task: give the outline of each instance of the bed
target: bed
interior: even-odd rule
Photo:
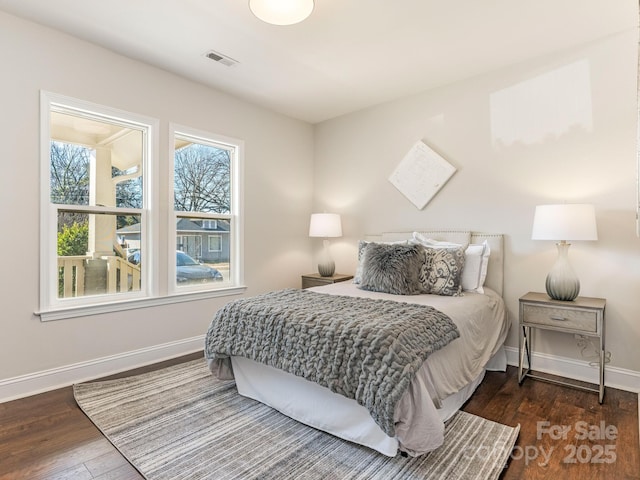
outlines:
[[[222,378],[234,377],[240,394],[264,403],[301,422],[345,439],[371,448],[387,456],[394,456],[400,451],[416,457],[439,447],[443,443],[445,421],[453,415],[473,393],[482,380],[486,370],[506,370],[506,357],[503,346],[509,327],[502,294],[503,284],[503,239],[501,235],[461,231],[424,231],[388,233],[368,237],[359,244],[359,261],[354,283],[345,282],[309,289],[317,300],[318,295],[327,303],[336,299],[352,299],[355,304],[365,298],[380,302],[400,302],[404,306],[416,304],[416,308],[433,308],[451,320],[459,335],[444,345],[433,349],[415,371],[391,413],[393,426],[390,431],[363,402],[336,392],[333,386],[329,388],[261,361],[252,360],[249,355],[234,355],[232,351],[215,353],[211,351],[212,337],[220,326],[213,323],[207,335],[205,351],[212,373]],[[437,270],[437,260],[464,252],[466,272],[474,274],[471,284],[468,275],[466,288],[462,289],[463,266],[456,293],[447,292],[447,286],[433,284],[430,293],[397,295],[393,285],[370,289],[372,275],[381,273],[383,284],[394,267],[386,263],[382,272],[375,272],[372,266],[375,254],[388,255],[389,250],[415,253],[415,245],[425,248],[427,260],[421,272]],[[421,277],[421,286],[427,280]]]

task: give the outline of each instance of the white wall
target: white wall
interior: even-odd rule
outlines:
[[[223,298],[43,323],[32,313],[38,309],[39,191],[39,93],[41,89],[161,119],[161,145],[166,145],[169,121],[245,140],[245,277],[249,295],[272,289],[299,286],[300,274],[316,269],[309,249],[321,244],[306,237],[310,210],[342,213],[345,237],[332,242],[338,271],[348,273],[355,270],[357,240],[367,233],[424,228],[466,228],[506,234],[506,271],[505,296],[511,320],[517,322],[517,297],[530,290],[542,291],[545,276],[556,256],[552,243],[530,241],[534,205],[559,201],[592,202],[597,207],[599,242],[576,242],[569,254],[582,283],[582,295],[607,297],[607,347],[612,353],[611,367],[640,372],[640,241],[635,235],[636,75],[637,33],[631,30],[558,55],[542,58],[312,126],[270,112],[211,89],[52,30],[0,13],[1,102],[0,125],[1,152],[0,199],[2,270],[0,277],[0,401],[4,386],[19,395],[38,385],[40,373],[65,381],[91,369],[76,368],[103,359],[123,369],[162,354],[193,348],[192,340],[204,334],[214,311],[230,298]],[[411,145],[422,138],[458,168],[457,172],[425,209],[419,211],[386,180]],[[550,334],[538,337],[537,350],[571,358],[581,358],[574,340],[568,336]],[[508,345],[516,347],[516,328],[511,329]],[[166,150],[159,159],[160,168],[168,162]],[[163,345],[175,345],[170,349],[155,349]],[[582,100],[572,107],[569,99]]]
[[[579,202],[595,204],[599,233],[598,242],[574,242],[569,256],[582,284],[581,296],[606,297],[607,349],[612,352],[611,367],[640,373],[640,240],[635,233],[636,175],[636,91],[637,33],[635,29],[602,39],[576,49],[529,61],[460,82],[321,123],[315,129],[315,209],[342,213],[345,236],[332,244],[338,272],[349,273],[355,270],[357,240],[366,234],[434,228],[466,229],[506,234],[505,296],[511,321],[517,323],[518,298],[528,291],[544,291],[544,280],[557,255],[553,242],[531,241],[532,218],[536,204]],[[387,179],[413,143],[422,139],[457,168],[457,172],[425,208],[418,211]],[[583,361],[572,336],[548,332],[538,336],[536,351]],[[507,345],[517,348],[517,328],[512,327]]]
[[[129,352],[151,350],[140,356],[126,356],[119,364],[122,368],[170,350],[153,350],[155,346],[176,343],[171,352],[194,347],[188,340],[204,334],[216,309],[234,297],[206,300],[44,323],[33,313],[38,310],[39,191],[39,93],[41,89],[160,119],[161,156],[158,160],[163,182],[167,180],[169,122],[245,140],[244,190],[245,280],[248,295],[279,288],[300,286],[300,273],[312,271],[311,244],[307,236],[308,220],[312,204],[313,129],[310,125],[270,112],[211,89],[52,30],[0,13],[0,56],[2,60],[0,128],[0,216],[2,220],[0,294],[0,385],[46,370],[60,371],[106,357],[117,357]],[[24,388],[31,388],[35,383],[26,382]],[[161,218],[166,218],[166,206]]]

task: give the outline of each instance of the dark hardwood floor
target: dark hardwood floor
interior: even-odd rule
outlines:
[[[638,408],[638,395],[608,388],[604,403],[599,405],[596,394],[528,379],[519,387],[515,367],[510,367],[506,373],[489,372],[474,395],[465,406],[464,410],[488,419],[513,426],[520,424],[521,429],[514,453],[500,479],[625,480],[640,479],[640,454]],[[19,400],[0,404],[0,480],[18,479],[39,480],[82,480],[86,479],[117,480],[142,479],[141,475],[122,457],[78,408],[73,398],[72,389],[69,387]],[[203,356],[199,353],[110,377],[111,378],[140,373]]]
[[[640,480],[640,450],[638,408],[638,394],[607,388],[603,404],[598,404],[598,394],[527,378],[520,387],[517,381],[517,368],[509,367],[506,373],[488,372],[483,382],[462,410],[511,426],[521,425],[521,430],[509,463],[500,480],[530,479],[595,480]]]

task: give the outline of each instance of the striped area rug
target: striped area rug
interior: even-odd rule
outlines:
[[[513,428],[460,411],[447,423],[444,446],[433,452],[416,458],[388,457],[301,424],[258,402],[238,395],[234,381],[219,381],[210,374],[204,360],[196,360],[141,375],[114,380],[74,385],[74,395],[79,406],[121,453],[149,480],[208,479],[336,479],[370,479],[381,480],[404,479],[497,479],[509,458],[520,428]]]

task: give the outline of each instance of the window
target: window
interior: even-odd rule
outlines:
[[[178,291],[204,288],[208,281],[220,287],[238,284],[240,280],[239,231],[239,200],[238,189],[240,144],[236,141],[183,127],[174,126],[172,130],[174,138],[173,186],[174,210],[170,223],[175,226],[176,250],[187,254],[198,262],[200,271],[194,273],[195,278],[185,281],[178,265],[173,286]]]
[[[59,309],[112,302],[116,299],[130,299],[148,295],[150,285],[149,272],[141,269],[141,259],[147,255],[149,214],[148,175],[152,122],[137,116],[50,94],[42,94],[42,108],[42,225],[41,310]],[[136,263],[130,255],[135,251],[139,257]]]
[[[208,246],[209,252],[220,252],[222,249],[222,236],[220,235],[209,235],[208,238]]]
[[[238,168],[241,143],[208,135],[203,138],[184,128],[172,138],[172,158],[169,162],[171,189],[159,184],[159,174],[150,167],[158,165],[156,134],[159,128],[157,120],[62,96],[43,92],[41,96],[42,165],[41,174],[41,281],[40,315],[43,320],[63,318],[187,300],[194,296],[198,297],[235,293],[241,289],[240,231],[238,227],[240,182]],[[168,261],[169,278],[158,278],[156,266]],[[161,205],[170,205],[170,218],[164,222],[158,215]],[[169,258],[159,258],[158,252],[169,250]],[[219,240],[210,240],[209,236],[218,236]]]

